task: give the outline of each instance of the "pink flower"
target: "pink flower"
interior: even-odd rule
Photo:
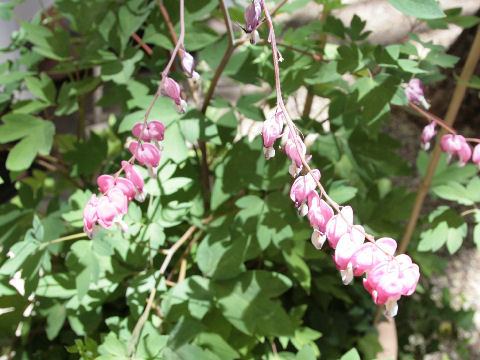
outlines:
[[[311,239],[312,243],[317,249],[321,249],[326,239],[325,232],[326,230],[326,226],[328,222],[334,214],[332,208],[322,199],[316,191],[309,192],[308,201],[308,216],[311,226],[314,230]]]
[[[440,143],[442,151],[446,152],[448,155],[447,162],[449,162],[452,156],[457,156],[459,159],[459,167],[463,166],[469,161],[472,154],[472,150],[462,135],[447,134],[443,136]]]
[[[251,4],[246,8],[244,15],[246,26],[244,30],[248,33],[250,33],[255,30],[259,22],[261,16],[262,10],[261,0],[253,0]]]
[[[429,150],[430,146],[430,140],[438,133],[435,129],[436,125],[436,123],[432,121],[431,123],[424,127],[423,131],[422,132],[422,141],[424,150]]]
[[[386,310],[385,315],[389,317],[395,316],[398,311],[398,307],[397,302],[402,295],[410,296],[414,292],[420,276],[418,265],[412,263],[411,258],[407,255],[403,254],[391,259],[382,261],[374,267],[363,281],[365,289],[371,293],[373,301],[378,305],[386,305]]]
[[[173,100],[177,107],[177,111],[182,114],[186,112],[186,108],[187,104],[181,97],[180,87],[176,81],[169,77],[165,77],[161,90],[162,95],[170,97]]]
[[[128,207],[128,199],[119,187],[116,186],[111,189],[108,192],[106,196],[110,202],[115,208],[118,214],[119,214],[123,215],[127,213]]]
[[[429,105],[425,99],[421,81],[417,78],[415,78],[410,80],[405,90],[407,97],[408,101],[418,105],[421,104],[427,109],[429,108]]]
[[[150,176],[154,178],[157,176],[154,170],[158,165],[161,157],[159,150],[153,145],[149,143],[144,143],[139,146],[138,142],[134,141],[130,143],[129,148],[131,152],[136,158],[140,165],[146,165]]]
[[[311,192],[315,190],[317,185],[314,179],[314,177],[318,180],[320,180],[321,176],[320,171],[315,168],[312,172],[314,176],[313,178],[310,173],[304,176],[300,176],[296,179],[292,185],[290,193],[290,197],[295,204],[296,207],[299,208],[299,212],[301,216],[306,215],[308,211],[308,207],[306,204],[308,197]]]
[[[273,148],[274,143],[276,139],[282,136],[282,134],[284,123],[284,117],[283,112],[278,112],[273,116],[269,119],[265,120],[263,124],[263,129],[262,133],[264,145],[264,153],[267,160],[275,156],[275,151]]]
[[[136,200],[140,201],[144,201],[146,195],[143,190],[144,185],[144,181],[142,176],[136,167],[126,161],[122,161],[122,166],[124,169],[126,178],[132,182],[136,189],[136,194],[135,196]]]
[[[97,194],[93,194],[88,202],[84,208],[83,212],[84,232],[86,232],[89,238],[92,239],[95,235],[97,231],[96,222],[98,218],[97,215],[97,209],[98,199],[96,195]]]
[[[99,225],[108,230],[112,225],[118,213],[117,209],[114,204],[110,201],[108,197],[103,196],[98,200],[97,207],[97,217],[98,217],[97,221]]]
[[[143,128],[143,134],[141,140],[146,141],[144,142],[149,142],[153,140],[162,141],[164,138],[165,127],[162,122],[154,120],[149,122],[145,125],[143,122],[135,124],[132,130],[133,135],[139,139]]]
[[[349,284],[353,279],[354,272],[353,271],[353,266],[350,260],[356,250],[360,248],[364,241],[365,240],[364,229],[361,225],[356,225],[351,228],[351,232],[345,234],[340,238],[338,242],[335,250],[334,259],[337,269],[341,271],[342,280],[345,285]]]
[[[99,187],[100,192],[104,194],[108,193],[111,189],[115,187],[121,190],[124,195],[126,196],[128,201],[131,201],[135,197],[136,191],[134,185],[130,180],[120,177],[115,180],[113,176],[103,174],[97,178],[97,183]]]
[[[332,217],[328,222],[326,228],[326,235],[330,245],[334,249],[335,249],[339,240],[342,236],[350,231],[350,227],[353,223],[353,209],[349,206],[345,206],[340,213]]]
[[[394,254],[397,247],[395,239],[383,237],[375,241],[375,243],[369,242],[365,243],[352,255],[351,260],[355,276],[359,276],[366,272],[368,272],[379,263],[386,260]]]
[[[299,149],[297,149],[293,136],[290,132],[287,142],[286,142],[284,150],[287,156],[291,159],[292,163],[289,169],[289,173],[294,177],[299,173],[302,167],[302,158],[305,158],[306,152],[306,147],[304,143],[301,138],[297,135],[295,135]]]
[[[474,148],[472,157],[472,161],[480,170],[480,144],[477,144]]]

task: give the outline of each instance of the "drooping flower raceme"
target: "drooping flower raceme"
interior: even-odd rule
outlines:
[[[164,139],[165,126],[160,121],[153,121],[149,123],[138,123],[133,127],[132,132],[142,143],[135,141],[131,142],[129,148],[133,155],[129,161],[122,161],[122,167],[118,173],[114,176],[103,174],[97,178],[97,182],[101,196],[94,194],[86,205],[83,212],[84,230],[91,239],[97,232],[97,224],[106,229],[110,229],[113,224],[117,224],[124,233],[129,228],[122,218],[127,213],[128,207],[128,203],[134,199],[139,201],[143,201],[146,195],[144,191],[144,180],[139,170],[133,165],[133,161],[137,160],[141,165],[146,165],[151,176],[156,177],[155,170],[159,163],[161,155],[159,149],[161,147],[159,142]],[[125,177],[120,176],[123,170],[125,173]],[[154,142],[156,146],[148,142],[150,141]]]
[[[263,124],[263,128],[262,133],[264,145],[264,155],[267,160],[275,156],[275,151],[273,147],[275,140],[282,136],[283,129],[284,125],[284,117],[282,112],[278,112],[273,116],[269,119],[266,119]]]
[[[457,156],[459,159],[459,166],[464,166],[470,159],[472,152],[470,146],[462,135],[447,134],[442,137],[440,143],[441,149],[448,154],[447,163],[451,160],[452,156]]]
[[[424,94],[421,81],[417,78],[412,78],[409,82],[405,90],[407,97],[408,101],[409,101],[415,104],[419,105],[421,104],[427,110],[430,106],[426,100],[424,96]]]

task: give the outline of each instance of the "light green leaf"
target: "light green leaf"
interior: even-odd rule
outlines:
[[[48,155],[53,143],[53,136],[55,132],[55,127],[53,123],[46,121],[30,115],[24,114],[11,113],[6,115],[2,118],[4,125],[0,125],[0,143],[5,143],[21,139],[10,152],[8,156],[6,165],[9,170],[16,171],[27,169],[31,164],[37,154]]]
[[[398,10],[407,15],[423,19],[432,19],[445,17],[445,14],[442,10],[437,0],[389,0],[392,5]]]
[[[436,195],[443,199],[457,202],[463,205],[472,205],[473,201],[470,199],[475,192],[469,193],[466,188],[457,182],[449,182],[449,183],[432,188],[432,192]]]
[[[361,360],[360,356],[358,352],[355,348],[353,348],[350,350],[341,357],[340,360]]]

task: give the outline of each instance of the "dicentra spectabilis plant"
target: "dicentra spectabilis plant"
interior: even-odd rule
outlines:
[[[212,0],[184,1],[55,0],[53,7],[20,24],[5,52],[15,51],[19,58],[0,64],[0,167],[2,188],[0,210],[1,281],[0,334],[2,352],[11,358],[152,359],[376,359],[384,344],[379,342],[379,322],[387,320],[398,332],[398,358],[442,351],[447,326],[460,354],[468,351],[460,329],[469,330],[472,311],[454,309],[448,288],[440,291],[432,279],[445,271],[446,254],[458,252],[471,230],[473,241],[480,249],[480,143],[476,129],[453,127],[466,86],[477,86],[472,74],[480,53],[480,34],[475,39],[461,74],[445,119],[433,115],[439,111],[432,95],[445,68],[453,67],[458,59],[413,33],[397,44],[371,45],[365,21],[356,15],[345,24],[334,16],[345,6],[341,0],[239,1]],[[473,26],[480,20],[454,9],[442,10],[436,0],[423,0],[421,8],[408,1],[389,0],[393,7],[431,27]],[[413,132],[391,131],[388,124],[392,108],[420,118],[423,130],[412,121],[403,120]],[[411,133],[416,133],[418,158],[396,154]],[[0,18],[13,19],[14,0],[0,7]],[[306,6],[313,19],[306,22],[296,11]],[[430,198],[429,211],[421,208],[427,194]],[[292,21],[282,21],[281,11]]]

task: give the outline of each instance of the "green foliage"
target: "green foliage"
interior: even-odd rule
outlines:
[[[244,137],[246,121],[264,121],[266,108],[274,108],[275,77],[268,43],[238,42],[221,76],[243,92],[236,100],[222,98],[217,88],[205,112],[199,110],[227,48],[227,35],[210,27],[224,20],[216,0],[185,1],[185,49],[193,53],[202,81],[192,85],[200,101],[194,101],[178,61],[169,75],[180,83],[189,108],[180,116],[169,98],[161,95],[150,110],[149,119],[162,121],[167,128],[157,178],[149,178],[144,167],[146,202],[131,201],[123,220],[129,229],[122,233],[115,225],[89,240],[83,232],[83,208],[94,193],[98,194],[96,179],[100,174],[115,174],[131,155],[126,146],[133,125],[143,120],[152,103],[174,43],[157,1],[55,0],[53,13],[37,14],[30,22],[22,21],[9,46],[0,52],[18,51],[19,58],[0,64],[0,142],[8,176],[0,178],[1,188],[11,186],[13,196],[0,205],[0,309],[2,353],[16,352],[18,358],[143,359],[372,359],[381,350],[373,323],[376,309],[360,280],[345,288],[331,259],[332,250],[316,251],[310,243],[311,231],[308,220],[300,218],[290,199],[289,161],[282,152],[266,162],[257,130]],[[284,97],[295,95],[303,88],[326,101],[329,130],[312,115],[295,120],[304,135],[319,135],[308,149],[312,167],[322,170],[322,184],[336,203],[355,207],[355,220],[375,236],[402,237],[416,194],[397,184],[397,178],[416,176],[412,165],[396,153],[403,144],[381,131],[390,118],[392,105],[400,107],[408,103],[402,84],[415,77],[431,83],[442,79],[441,69],[454,67],[459,58],[445,54],[444,48],[410,34],[410,42],[378,47],[367,42],[366,20],[354,15],[348,25],[332,16],[297,27],[275,24],[284,60],[279,66]],[[444,309],[431,303],[428,277],[441,271],[442,263],[433,253],[445,245],[451,254],[459,249],[467,235],[467,219],[443,204],[425,218],[416,234],[413,256],[422,267],[421,293],[400,301],[400,321],[400,347],[408,341],[407,328],[426,335],[436,332],[442,316],[454,327],[469,328],[472,313],[453,311],[445,294]],[[431,192],[434,199],[453,201],[474,218],[473,241],[480,250],[479,180],[475,166],[447,165],[443,157],[434,175]],[[451,22],[467,28],[479,22],[475,17],[462,16],[457,8],[442,12],[436,0],[390,0],[391,4],[406,14],[428,20],[429,27],[442,28]],[[178,1],[163,1],[177,35],[180,29]],[[160,271],[169,250],[195,225],[194,232],[173,255],[164,273]],[[86,129],[96,106],[109,116],[104,126]],[[10,20],[20,0],[0,3],[0,19]],[[309,0],[289,1],[278,10],[290,14],[307,5]],[[233,21],[244,22],[244,7],[235,1],[228,10]],[[328,11],[345,6],[341,0],[315,0]],[[423,177],[430,156],[420,151],[416,166]],[[411,42],[418,42],[431,51],[422,58]],[[150,55],[132,37],[135,33],[153,51]],[[33,97],[21,101],[16,94],[27,90]],[[267,26],[259,27],[260,38],[268,39]],[[335,37],[335,43],[323,43],[323,35]],[[435,321],[426,324],[432,307]],[[243,36],[234,24],[235,38]],[[474,76],[469,85],[475,87],[479,81]]]
[[[423,19],[431,19],[440,18],[445,16],[437,0],[389,0],[392,5],[397,9],[407,15],[412,16]]]

